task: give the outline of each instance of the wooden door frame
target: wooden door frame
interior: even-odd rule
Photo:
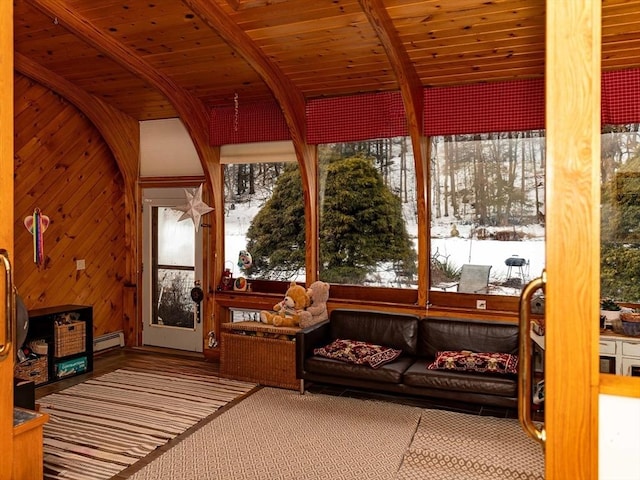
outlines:
[[[6,249],[13,261],[13,204],[13,173],[14,169],[13,150],[13,128],[14,120],[13,116],[14,92],[13,83],[14,79],[13,64],[13,2],[0,2],[0,126],[0,180],[0,204],[10,208],[0,208],[0,248]],[[14,355],[12,347],[5,360],[0,362],[0,390],[11,394],[0,394],[0,450],[2,457],[2,465],[0,469],[0,480],[11,479],[13,468],[13,378]],[[0,324],[3,331],[6,320],[5,315],[5,288],[3,285],[0,289]],[[3,332],[0,341],[6,341]],[[5,276],[4,268],[1,276]]]
[[[601,14],[601,2],[590,0],[546,0],[546,70],[545,74],[547,167],[546,182],[546,267],[547,275],[546,298],[546,343],[545,386],[548,393],[545,400],[546,456],[546,480],[578,479],[596,480],[598,476],[598,405],[599,383],[598,346],[599,328],[598,323],[600,272],[600,148]]]

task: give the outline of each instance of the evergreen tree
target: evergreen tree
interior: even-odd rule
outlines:
[[[326,165],[320,234],[320,259],[321,279],[330,282],[360,284],[384,262],[390,263],[397,276],[411,280],[416,272],[415,263],[416,255],[402,216],[401,200],[384,185],[382,177],[369,158],[354,156],[347,158],[336,158],[328,161]],[[254,262],[251,272],[280,279],[290,278],[304,268],[305,260],[303,197],[299,170],[294,166],[288,166],[278,180],[271,198],[255,217],[248,231],[248,249],[252,254]]]
[[[640,169],[640,157],[636,156],[617,169],[615,175],[611,175],[609,180],[602,185],[601,238],[601,296],[632,302],[640,301],[640,181],[637,173]]]
[[[415,273],[415,260],[416,256],[403,219],[401,200],[385,186],[382,177],[373,164],[372,159],[357,156],[353,157],[329,160],[326,169],[326,180],[320,230],[320,250],[321,278],[330,282],[362,284],[366,279],[367,275],[374,272],[379,263],[392,262],[397,276],[412,278]]]
[[[277,280],[291,279],[305,267],[305,219],[303,195],[300,173],[297,164],[287,164],[277,180],[271,197],[254,217],[247,232],[247,248],[253,259],[253,264],[247,273],[252,274],[257,274]]]

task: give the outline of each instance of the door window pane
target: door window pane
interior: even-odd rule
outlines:
[[[153,314],[151,320],[152,324],[194,329],[194,303],[190,295],[195,279],[195,239],[193,222],[187,221],[179,222],[178,220],[182,213],[169,207],[153,207],[153,247],[154,251],[153,260]]]

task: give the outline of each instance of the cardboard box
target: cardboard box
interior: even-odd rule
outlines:
[[[79,357],[72,359],[63,361],[55,364],[55,373],[57,378],[63,378],[67,376],[73,375],[85,372],[87,369],[87,357]]]

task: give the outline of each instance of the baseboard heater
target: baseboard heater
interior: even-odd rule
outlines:
[[[124,347],[124,336],[122,331],[115,331],[117,332],[108,333],[95,338],[93,342],[93,351],[96,352],[115,347]]]

